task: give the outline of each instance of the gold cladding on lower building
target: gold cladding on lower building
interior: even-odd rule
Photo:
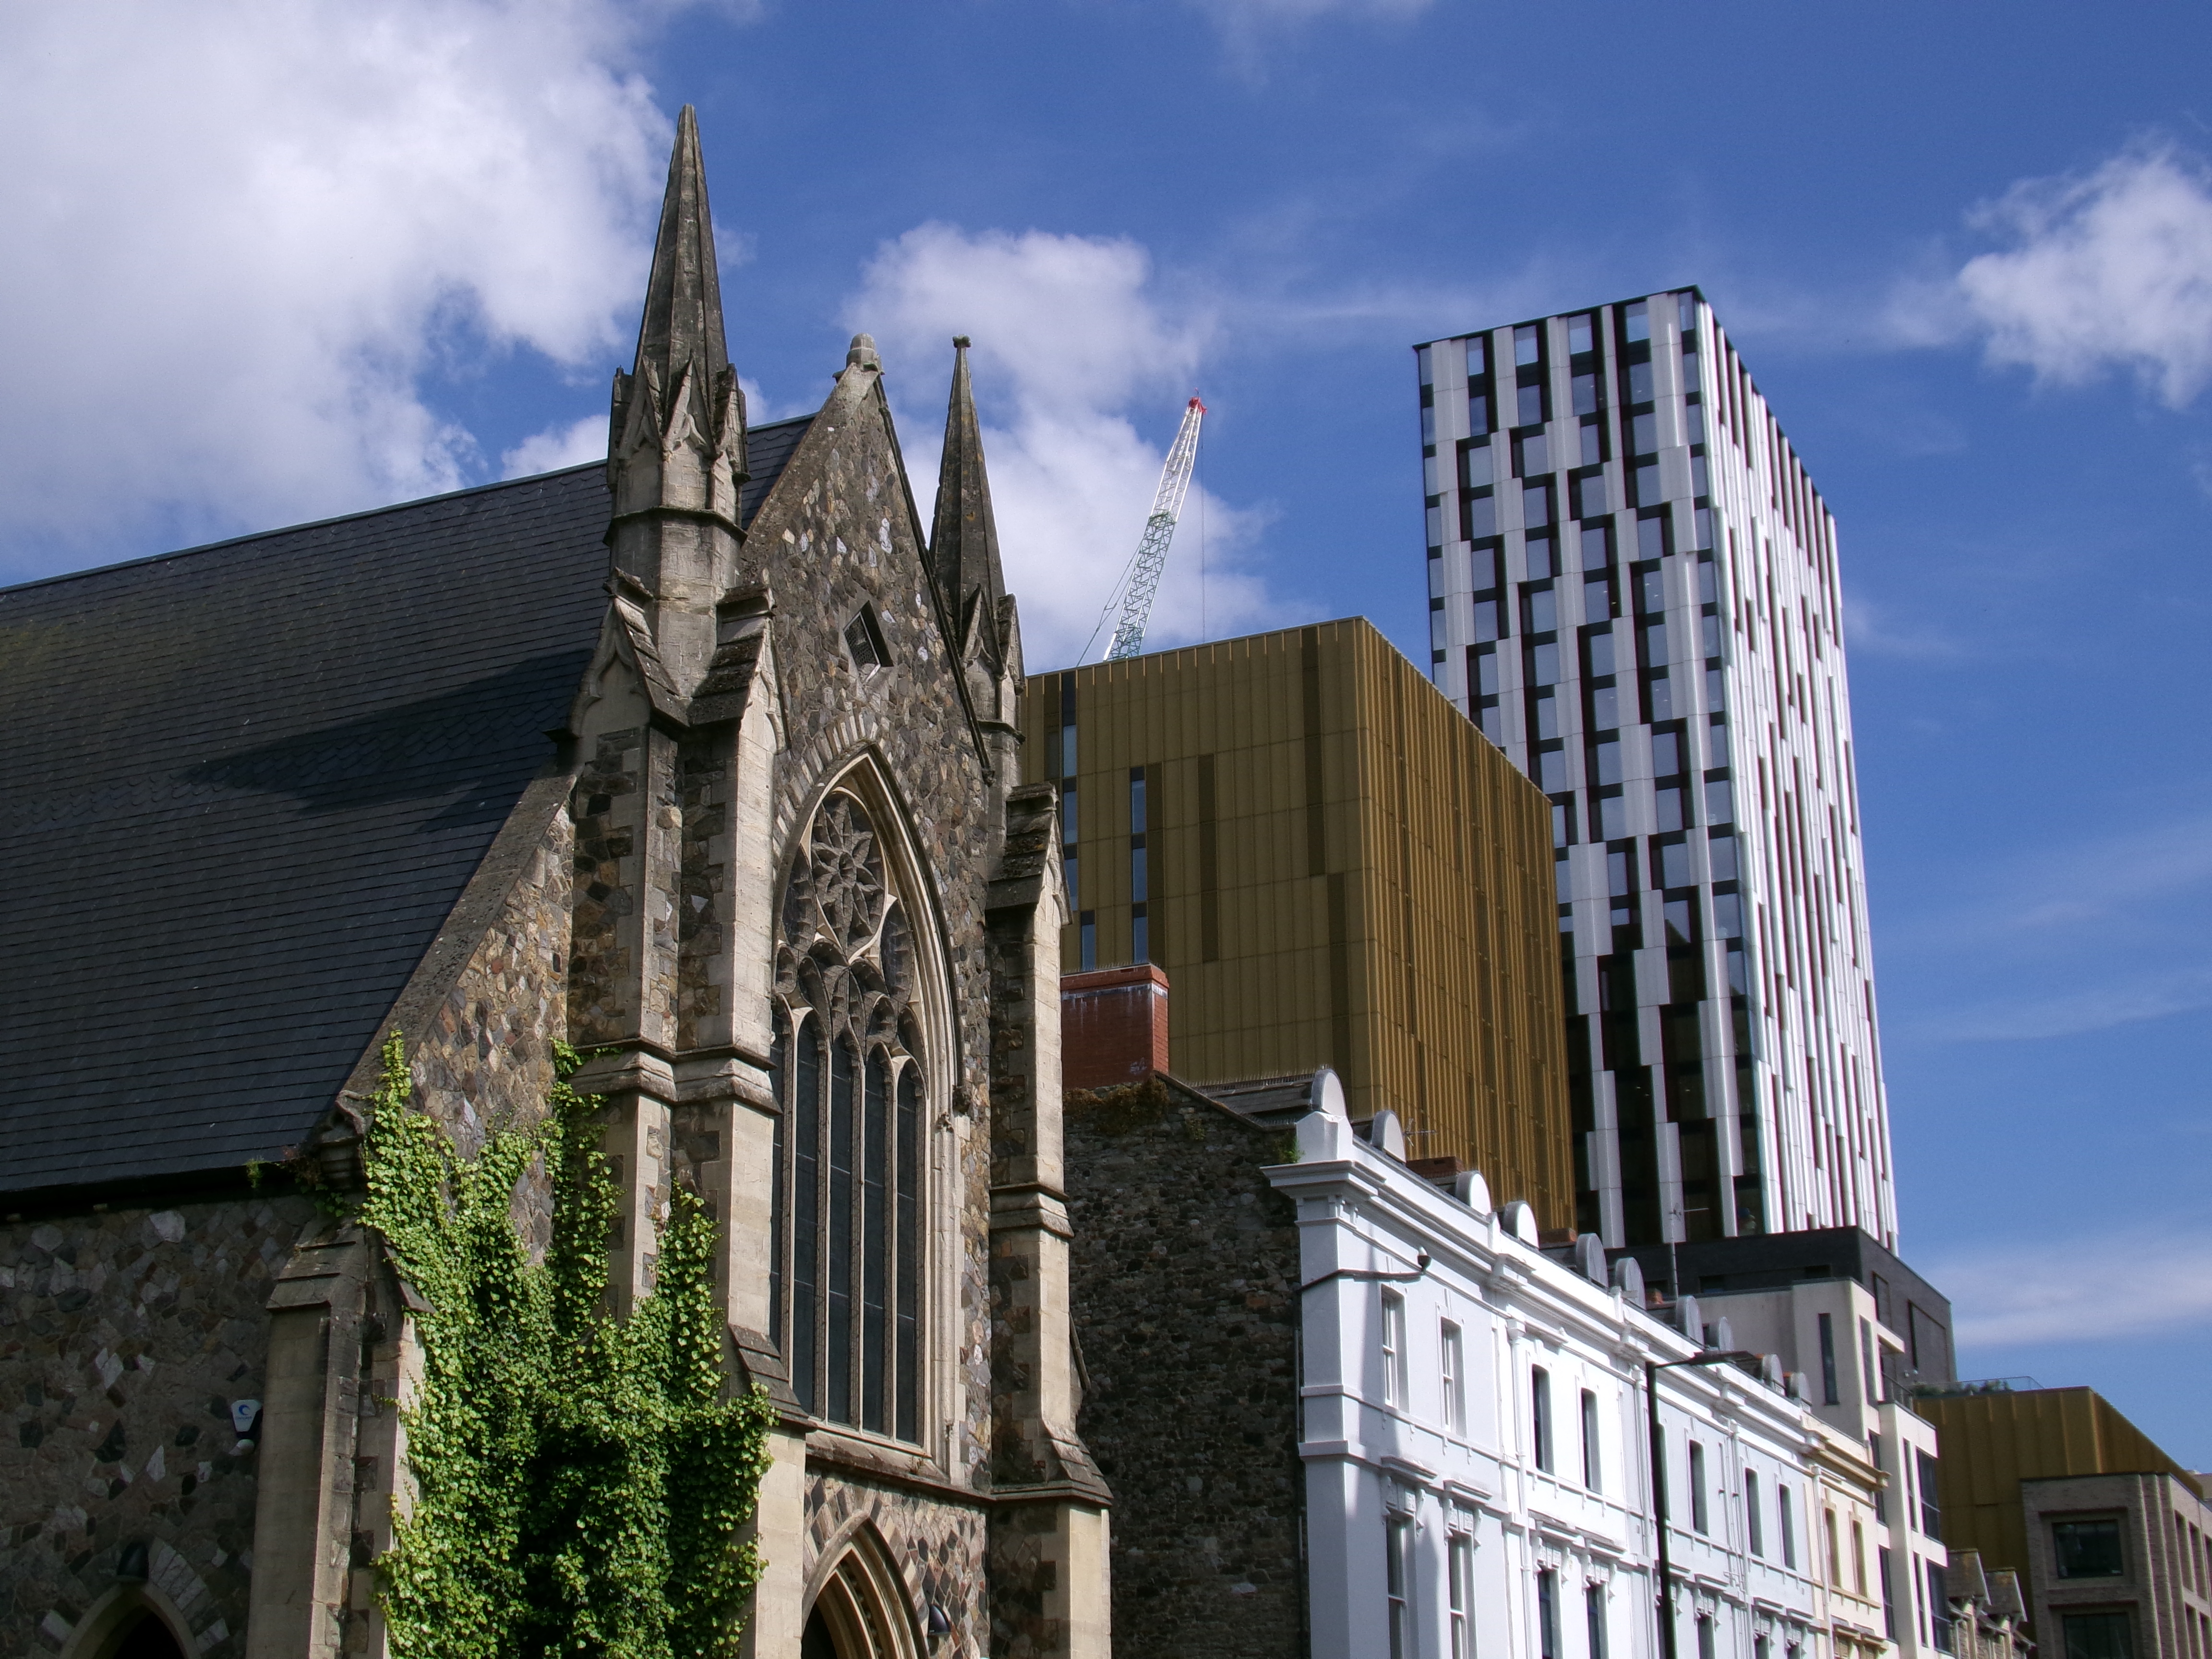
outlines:
[[[1453,1157],[1486,1174],[1496,1200],[1527,1199],[1547,1230],[1571,1224],[1569,1120],[1549,802],[1365,619],[1350,619],[1086,666],[1030,679],[1023,707],[1028,780],[1058,779],[1076,805],[1064,818],[1073,910],[1062,954],[1066,972],[1149,959],[1169,975],[1172,1069],[1191,1082],[1223,1081],[1333,1066],[1344,1079],[1356,1118],[1388,1107],[1401,1116],[1412,1158]]]

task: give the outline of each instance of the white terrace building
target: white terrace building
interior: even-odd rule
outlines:
[[[1313,1659],[1628,1659],[1659,1655],[1644,1363],[1694,1359],[1706,1346],[1646,1310],[1639,1271],[1586,1236],[1566,1262],[1538,1249],[1534,1218],[1521,1203],[1493,1211],[1481,1176],[1464,1174],[1449,1193],[1407,1168],[1389,1115],[1356,1130],[1326,1073],[1297,1132],[1297,1160],[1268,1170],[1273,1185],[1297,1202],[1303,1252],[1303,1398]],[[1763,1378],[1724,1362],[1657,1373],[1680,1659],[1852,1659],[1899,1650],[1886,1636],[1879,1553],[1888,1541],[1875,1510],[1883,1480],[1864,1441],[1822,1419],[1791,1346],[1765,1362]],[[1699,1328],[1694,1303],[1671,1310],[1688,1328]]]

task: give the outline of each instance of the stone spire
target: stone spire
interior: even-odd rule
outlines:
[[[676,695],[689,697],[705,672],[714,647],[714,607],[736,580],[741,486],[746,476],[744,403],[726,348],[713,232],[695,112],[687,105],[679,118],[632,373],[616,374],[611,403],[609,479],[615,506],[611,538],[617,588],[627,585],[646,617]]]
[[[684,367],[696,362],[709,385],[729,368],[709,209],[695,109],[686,105],[679,115],[640,331],[634,373],[642,375],[651,365],[663,386],[672,385]]]
[[[958,336],[930,549],[931,564],[955,623],[961,655],[970,661],[981,653],[994,671],[1007,666],[1000,618],[1006,591],[968,361],[969,338]]]

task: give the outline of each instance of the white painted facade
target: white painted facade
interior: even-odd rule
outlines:
[[[1834,520],[1716,318],[1696,291],[1682,289],[1435,342],[1419,348],[1432,678],[1554,801],[1562,942],[1571,957],[1578,1231],[1599,1232],[1610,1247],[1851,1224],[1897,1248],[1891,1152],[1875,1012]]]
[[[1658,1650],[1644,1363],[1692,1358],[1702,1346],[1645,1310],[1633,1263],[1623,1262],[1607,1285],[1540,1250],[1525,1205],[1492,1210],[1480,1176],[1461,1176],[1455,1197],[1416,1175],[1346,1121],[1333,1077],[1322,1074],[1314,1109],[1297,1127],[1297,1161],[1270,1169],[1269,1180],[1298,1205],[1304,1281],[1302,1454],[1307,1474],[1309,1591],[1313,1659],[1650,1659]],[[1723,1364],[1659,1372],[1680,1659],[1813,1659],[1884,1653],[1880,1609],[1845,1566],[1829,1581],[1823,1528],[1829,1511],[1865,1528],[1877,1477],[1863,1452],[1781,1386]],[[1579,1261],[1602,1275],[1605,1257],[1589,1239]]]
[[[1838,1440],[1875,1464],[1886,1477],[1862,1521],[1867,1530],[1868,1569],[1880,1594],[1886,1591],[1899,1652],[1906,1659],[1942,1651],[1939,1626],[1949,1609],[1934,1601],[1931,1586],[1941,1586],[1948,1552],[1941,1539],[1934,1469],[1938,1453],[1937,1431],[1906,1404],[1887,1395],[1885,1355],[1902,1359],[1905,1340],[1882,1325],[1873,1293],[1853,1279],[1828,1277],[1782,1288],[1701,1296],[1699,1317],[1711,1327],[1725,1319],[1730,1340],[1754,1351],[1776,1352],[1800,1373],[1800,1393]],[[1839,1540],[1847,1551],[1851,1540],[1846,1529]]]

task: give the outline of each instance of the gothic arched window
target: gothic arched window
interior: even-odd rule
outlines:
[[[781,1109],[775,1135],[776,1256],[771,1273],[771,1334],[787,1354],[794,1395],[814,1416],[914,1443],[920,1439],[920,1303],[921,1293],[923,1114],[927,1091],[916,995],[914,940],[905,904],[886,876],[884,849],[869,813],[855,796],[839,790],[823,802],[794,855],[781,907],[774,1081]]]

